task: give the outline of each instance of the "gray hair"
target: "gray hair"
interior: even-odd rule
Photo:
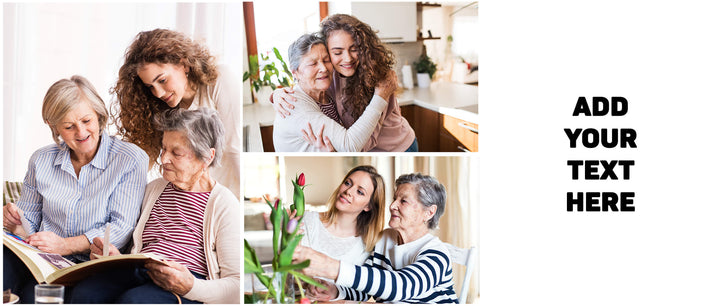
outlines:
[[[434,215],[428,222],[427,225],[429,229],[435,228],[439,223],[439,218],[443,215],[446,201],[446,193],[445,188],[436,178],[418,173],[400,175],[395,182],[395,188],[403,184],[411,184],[415,187],[417,198],[426,209],[434,205],[438,207]]]
[[[289,66],[291,71],[296,71],[299,66],[303,56],[307,54],[311,49],[314,45],[320,44],[325,45],[325,41],[323,37],[318,33],[313,33],[309,34],[304,34],[301,36],[288,47],[288,54]]]
[[[53,139],[58,145],[60,142],[56,126],[69,112],[82,102],[87,102],[96,113],[98,118],[99,130],[102,133],[107,124],[108,116],[108,112],[102,99],[98,94],[93,85],[84,77],[78,75],[74,75],[69,79],[61,79],[50,86],[43,100],[42,111],[43,121],[50,126]]]
[[[210,158],[211,149],[215,149],[215,157],[209,166],[219,165],[224,147],[224,135],[225,131],[217,111],[205,107],[201,107],[195,110],[189,110],[178,107],[156,114],[154,118],[156,130],[164,131],[180,131],[185,133],[188,142],[196,157],[205,161]]]

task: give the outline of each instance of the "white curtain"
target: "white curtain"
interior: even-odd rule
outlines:
[[[53,143],[49,129],[41,119],[42,100],[47,90],[55,81],[77,74],[89,78],[108,106],[110,101],[109,89],[114,85],[125,51],[138,32],[160,28],[178,30],[196,39],[205,41],[211,52],[218,58],[218,62],[237,70],[236,75],[242,75],[242,3],[127,3],[3,3],[3,150],[3,179],[18,181],[23,179],[30,155],[40,147]],[[116,129],[111,125],[108,130],[112,134]]]

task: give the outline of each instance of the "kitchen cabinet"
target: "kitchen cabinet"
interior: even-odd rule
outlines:
[[[273,135],[273,126],[271,125],[269,126],[261,126],[260,128],[260,132],[262,140],[262,142],[263,152],[275,152],[274,148]]]
[[[351,14],[371,26],[374,30],[378,31],[379,38],[384,42],[415,42],[417,39],[418,24],[417,19],[417,6],[416,2],[351,2]]]
[[[401,112],[414,130],[418,141],[419,151],[424,152],[478,152],[478,125],[473,123],[415,105],[407,105],[401,107]]]

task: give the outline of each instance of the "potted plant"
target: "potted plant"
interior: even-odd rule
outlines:
[[[424,53],[417,61],[413,62],[413,67],[415,68],[417,75],[418,87],[423,88],[429,87],[432,78],[437,69],[436,64]]]
[[[273,53],[276,59],[271,59],[270,54],[260,54],[260,58],[264,64],[261,65],[257,55],[249,55],[248,71],[244,72],[243,77],[243,82],[249,80],[253,90],[254,100],[262,103],[269,102],[268,97],[272,91],[279,87],[290,87],[293,82],[292,74],[277,48],[273,47]]]
[[[300,292],[300,303],[309,303],[309,299],[305,298],[300,280],[319,287],[325,288],[311,277],[304,275],[300,270],[309,266],[309,260],[294,264],[292,262],[292,254],[304,235],[298,233],[305,209],[304,191],[305,183],[305,177],[302,173],[292,181],[294,188],[293,200],[294,204],[290,205],[290,210],[295,212],[295,216],[291,217],[283,207],[282,203],[279,199],[271,203],[270,199],[265,198],[266,203],[270,206],[271,211],[270,218],[273,228],[273,237],[272,242],[273,250],[272,271],[264,270],[254,250],[245,239],[244,246],[244,267],[245,273],[252,273],[268,290],[258,296],[255,292],[246,303],[269,302],[281,304],[288,303],[295,303],[294,284],[296,283]]]

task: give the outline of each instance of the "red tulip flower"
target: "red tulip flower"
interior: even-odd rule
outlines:
[[[298,185],[300,186],[304,186],[305,184],[305,178],[304,173],[301,173],[298,179]]]

